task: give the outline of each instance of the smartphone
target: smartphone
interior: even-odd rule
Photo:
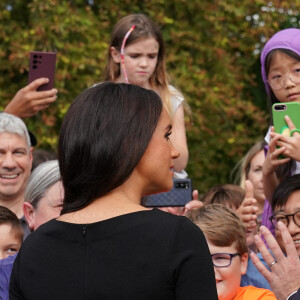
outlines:
[[[50,90],[55,87],[54,86],[54,81],[56,61],[56,53],[54,52],[43,52],[34,51],[30,52],[29,70],[28,79],[28,83],[30,83],[36,79],[43,77],[49,78],[49,82],[46,84],[42,85],[37,88],[37,91],[41,91]]]
[[[287,103],[283,103],[273,104],[272,109],[272,111],[274,127],[275,132],[281,134],[285,136],[290,136],[290,130],[284,118],[287,114],[297,129],[300,129],[300,103],[296,102],[285,102]]]
[[[147,207],[174,207],[185,206],[188,202],[192,200],[192,182],[190,178],[185,179],[181,179],[173,178],[173,187],[170,191],[151,195],[147,196],[143,203]]]

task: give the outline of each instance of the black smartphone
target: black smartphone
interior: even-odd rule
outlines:
[[[149,207],[176,207],[185,206],[188,202],[192,200],[192,182],[190,178],[185,179],[181,179],[173,178],[173,187],[170,191],[162,193],[155,194],[145,197],[144,202],[144,206]]]
[[[55,87],[54,86],[54,81],[56,61],[56,53],[54,52],[44,52],[34,51],[30,52],[29,70],[28,79],[28,83],[30,83],[36,79],[43,77],[49,78],[49,82],[46,84],[39,86],[37,90],[40,91],[50,90]]]

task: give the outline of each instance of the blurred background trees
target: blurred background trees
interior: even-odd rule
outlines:
[[[27,84],[29,54],[30,50],[43,51],[57,51],[56,86],[59,92],[57,101],[47,110],[30,119],[25,119],[26,124],[38,137],[38,147],[56,150],[58,133],[64,115],[73,99],[84,89],[102,80],[111,30],[120,18],[130,13],[145,13],[161,26],[167,49],[167,68],[173,84],[182,91],[192,110],[192,115],[187,116],[187,130],[190,158],[187,170],[194,183],[194,187],[204,192],[213,185],[232,182],[231,173],[236,164],[253,144],[265,135],[269,122],[264,87],[261,81],[259,55],[263,45],[277,30],[290,27],[300,27],[300,18],[298,10],[300,0],[290,1],[280,1],[242,0],[238,1],[228,0],[217,1],[205,0],[198,1],[184,0],[91,0],[87,1],[71,0],[2,0],[0,4],[0,19],[1,23],[0,40],[0,104],[2,109],[18,90]]]

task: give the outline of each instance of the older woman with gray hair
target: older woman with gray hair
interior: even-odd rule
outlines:
[[[32,231],[38,228],[42,224],[54,218],[57,218],[60,214],[64,194],[58,162],[57,160],[50,160],[39,165],[32,173],[25,191],[25,197],[23,207],[25,217],[29,227]]]

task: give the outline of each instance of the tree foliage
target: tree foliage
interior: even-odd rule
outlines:
[[[64,115],[73,99],[84,89],[103,79],[103,74],[112,27],[123,16],[133,13],[144,13],[148,15],[161,26],[167,48],[167,68],[173,84],[181,90],[192,109],[192,115],[187,118],[187,129],[190,158],[187,170],[194,183],[194,187],[204,192],[213,185],[231,182],[230,175],[233,168],[254,142],[263,137],[268,126],[268,114],[266,110],[266,96],[260,78],[259,54],[265,41],[277,31],[289,27],[299,27],[299,14],[297,10],[300,0],[296,0],[291,3],[287,1],[275,1],[267,3],[261,0],[242,0],[238,2],[232,0],[216,1],[204,0],[200,1],[180,0],[113,0],[109,1],[49,0],[2,0],[0,6],[1,33],[0,66],[1,73],[0,84],[0,97],[2,109],[18,90],[27,84],[27,78],[29,54],[30,50],[57,51],[56,87],[59,91],[58,99],[50,108],[25,122],[38,137],[39,147],[56,149],[58,132]]]

